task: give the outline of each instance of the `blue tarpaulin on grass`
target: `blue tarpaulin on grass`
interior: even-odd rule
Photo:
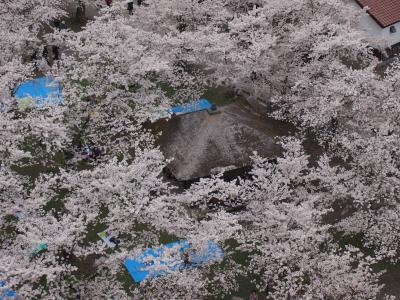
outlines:
[[[2,280],[0,280],[0,300],[10,299],[11,298],[15,298],[17,296],[15,292],[11,289],[6,287],[6,282]]]
[[[212,103],[208,100],[204,98],[199,99],[199,100],[173,107],[169,110],[171,113],[180,114],[193,112],[207,109],[211,109]]]
[[[165,274],[169,272],[183,269],[185,266],[182,255],[185,250],[189,251],[190,257],[190,262],[188,267],[193,267],[198,266],[206,262],[212,261],[220,259],[224,256],[224,253],[220,246],[214,242],[208,241],[206,245],[202,249],[195,251],[191,249],[189,242],[185,240],[165,244],[160,247],[156,247],[145,250],[143,253],[133,258],[124,260],[124,264],[134,281],[139,282],[147,278],[151,278]]]
[[[53,76],[42,76],[35,79],[27,80],[22,83],[16,88],[14,92],[14,96],[19,99],[20,106],[24,107],[31,106],[42,107],[46,104],[59,104],[63,103],[63,100],[61,90],[61,86],[60,82],[56,81]]]

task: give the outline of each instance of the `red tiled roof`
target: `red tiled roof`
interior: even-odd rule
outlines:
[[[400,21],[400,0],[355,0],[363,7],[368,6],[369,8],[368,12],[378,23],[381,27],[386,27]]]

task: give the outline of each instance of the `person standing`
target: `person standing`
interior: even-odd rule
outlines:
[[[258,300],[258,298],[256,290],[252,290],[249,297],[249,300]]]
[[[46,46],[44,46],[42,54],[42,57],[46,60],[47,64],[50,64],[49,57],[48,47]]]
[[[133,15],[133,1],[131,1],[127,3],[128,7],[127,7],[129,14],[129,15]]]
[[[60,59],[59,48],[58,46],[54,45],[52,47],[53,56],[53,60],[58,60]]]
[[[53,21],[53,23],[54,27],[60,31],[61,29],[61,20],[59,19],[57,19]]]
[[[85,12],[86,8],[84,3],[82,1],[78,1],[78,5],[76,11],[76,18],[79,22],[83,23],[85,20]]]

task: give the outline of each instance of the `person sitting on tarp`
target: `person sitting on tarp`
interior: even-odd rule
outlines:
[[[111,236],[109,240],[111,240],[109,241],[115,244],[117,247],[120,243],[120,240],[112,236],[112,238]]]
[[[191,262],[191,257],[189,251],[189,249],[185,249],[182,253],[182,259],[185,267],[189,266]]]
[[[81,153],[83,155],[88,155],[90,150],[89,151],[89,146],[88,145],[84,145],[82,148]]]
[[[92,158],[97,158],[101,153],[100,149],[94,146],[91,147],[92,154]]]
[[[82,149],[81,154],[87,156],[87,158],[91,158],[94,159],[98,157],[101,153],[100,149],[98,147],[94,146],[84,145]]]

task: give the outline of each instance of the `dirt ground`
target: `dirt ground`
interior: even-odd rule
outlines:
[[[175,159],[169,165],[169,169],[174,177],[178,180],[185,181],[207,176],[223,168],[232,169],[242,168],[249,165],[254,151],[263,157],[271,159],[281,155],[281,147],[276,143],[276,138],[289,135],[292,127],[286,123],[260,116],[251,110],[249,106],[242,102],[236,102],[220,108],[221,112],[212,116],[206,110],[173,117],[163,125],[161,137],[159,141],[162,150],[166,157]]]

